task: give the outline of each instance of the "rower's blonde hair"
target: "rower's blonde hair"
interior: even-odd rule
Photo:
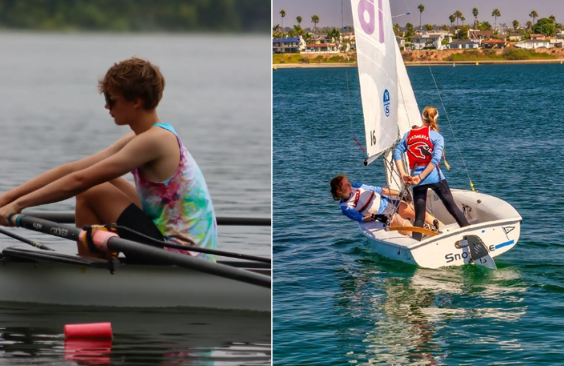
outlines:
[[[432,130],[439,132],[439,128],[437,123],[438,115],[438,111],[435,107],[431,106],[426,106],[428,107],[425,107],[422,113],[422,118],[427,122],[428,122]]]

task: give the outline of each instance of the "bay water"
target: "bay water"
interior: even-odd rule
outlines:
[[[271,111],[270,40],[268,36],[242,35],[86,34],[0,33],[0,192],[4,192],[58,165],[83,158],[105,148],[130,130],[116,126],[104,105],[104,98],[97,91],[97,81],[113,63],[134,56],[145,57],[159,66],[166,80],[165,92],[158,109],[161,120],[172,124],[202,170],[210,190],[217,216],[271,217]],[[0,304],[0,364],[66,364],[62,334],[64,323],[111,321],[115,335],[113,347],[95,360],[103,364],[136,365],[255,365],[270,364],[271,344],[270,314],[209,311],[190,309],[112,309]],[[271,256],[271,231],[269,227],[219,226],[218,249],[267,257]],[[46,243],[64,253],[76,253],[76,244],[18,229],[18,234]],[[39,208],[51,211],[73,211],[74,199]],[[13,239],[1,238],[1,247],[17,244]]]
[[[439,125],[446,141],[446,156],[452,170],[443,169],[452,188],[470,189],[469,177],[480,192],[496,196],[512,204],[523,217],[521,237],[514,249],[496,259],[498,270],[492,271],[470,266],[432,270],[418,268],[383,258],[373,252],[355,222],[343,216],[329,192],[329,182],[335,174],[346,173],[352,181],[373,185],[386,185],[382,163],[363,166],[364,154],[353,138],[365,145],[357,69],[353,68],[280,69],[273,71],[273,248],[274,264],[273,319],[274,365],[564,365],[563,311],[564,307],[564,183],[562,166],[564,138],[564,65],[551,65],[503,65],[407,67],[419,106],[434,105],[440,109]]]

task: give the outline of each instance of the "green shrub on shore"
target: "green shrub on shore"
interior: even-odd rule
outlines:
[[[444,61],[476,61],[499,60],[523,60],[546,59],[556,59],[557,56],[545,53],[535,52],[534,50],[520,49],[512,47],[509,47],[504,49],[501,54],[497,54],[495,50],[467,50],[460,53],[453,54],[445,58]]]
[[[460,53],[453,54],[444,59],[446,61],[470,61],[491,60],[503,60],[503,55],[498,55],[492,50],[478,50],[474,49],[472,50],[467,50]]]
[[[531,50],[512,48],[506,48],[503,52],[504,59],[509,60],[520,60],[543,59],[556,59],[557,57],[556,55],[552,55],[547,53],[542,53]]]
[[[293,54],[273,54],[273,64],[301,64],[318,63],[316,64],[324,63],[356,63],[356,55],[346,54],[333,54],[332,56],[326,55],[318,55],[314,57],[307,57],[312,55],[295,53]]]
[[[303,58],[301,54],[297,53],[290,53],[286,54],[274,54],[273,57],[273,64],[294,64],[303,63],[299,61],[303,59]]]

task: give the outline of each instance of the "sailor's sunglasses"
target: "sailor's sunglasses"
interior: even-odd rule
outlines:
[[[113,96],[111,96],[106,92],[104,92],[104,96],[106,104],[108,107],[109,108],[113,108],[117,100],[117,97]]]

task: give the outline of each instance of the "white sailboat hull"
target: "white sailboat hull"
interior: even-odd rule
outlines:
[[[133,307],[187,307],[258,311],[271,312],[271,290],[266,288],[192,270],[171,266],[147,265],[122,265],[113,275],[106,269],[52,262],[41,262],[37,263],[14,261],[6,261],[0,265],[0,301],[88,306]],[[270,275],[270,270],[258,270],[259,273]]]
[[[470,235],[477,236],[483,243],[492,258],[496,257],[506,252],[515,246],[520,236],[520,227],[522,218],[512,206],[499,198],[475,192],[459,190],[452,190],[455,200],[469,221],[470,226],[459,228],[448,213],[434,192],[430,192],[427,201],[427,206],[431,213],[446,224],[441,234],[430,237],[424,237],[422,241],[417,241],[396,231],[386,231],[382,223],[376,222],[359,224],[361,231],[368,239],[372,249],[384,257],[427,268],[437,268],[449,266],[458,266],[473,263],[469,251],[469,247],[457,248],[455,243]]]

